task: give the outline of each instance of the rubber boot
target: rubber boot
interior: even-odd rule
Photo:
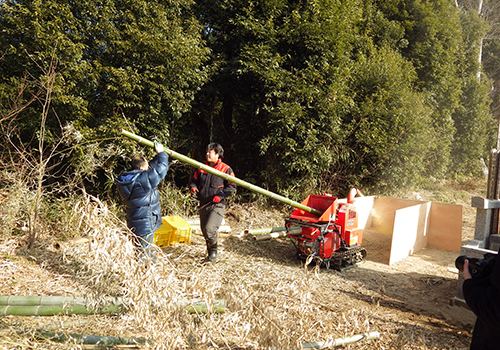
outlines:
[[[211,244],[207,241],[206,243],[207,249],[207,256],[205,258],[205,262],[209,262],[209,258],[212,252],[212,248]]]
[[[213,245],[209,251],[209,258],[208,256],[209,261],[213,264],[215,264],[217,259],[217,246],[215,245],[214,247]]]

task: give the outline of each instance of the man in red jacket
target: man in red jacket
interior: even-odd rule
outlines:
[[[237,185],[222,178],[207,172],[201,169],[197,169],[190,180],[190,191],[192,195],[196,195],[200,203],[200,226],[207,245],[208,259],[211,263],[215,263],[217,259],[217,248],[218,230],[222,222],[225,210],[226,202],[226,198],[235,192]],[[233,170],[226,164],[222,162],[223,155],[224,151],[221,145],[217,143],[212,143],[207,146],[206,153],[206,164],[224,173],[234,176]]]

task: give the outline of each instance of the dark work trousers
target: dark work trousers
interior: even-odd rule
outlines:
[[[211,203],[200,209],[200,223],[201,229],[207,245],[209,255],[212,249],[217,250],[217,246],[218,230],[222,222],[224,214],[225,208],[225,204],[219,203]]]

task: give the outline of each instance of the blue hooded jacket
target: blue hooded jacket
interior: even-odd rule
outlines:
[[[125,200],[126,206],[126,215],[128,227],[137,235],[142,237],[155,232],[162,225],[161,211],[159,193],[157,187],[166,175],[168,170],[168,155],[164,152],[160,152],[150,161],[148,170],[128,170],[123,172],[116,180],[117,185],[120,196]]]

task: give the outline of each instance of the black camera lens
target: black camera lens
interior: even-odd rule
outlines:
[[[456,268],[460,271],[463,271],[464,260],[466,259],[466,256],[460,256],[456,259],[455,264]]]

